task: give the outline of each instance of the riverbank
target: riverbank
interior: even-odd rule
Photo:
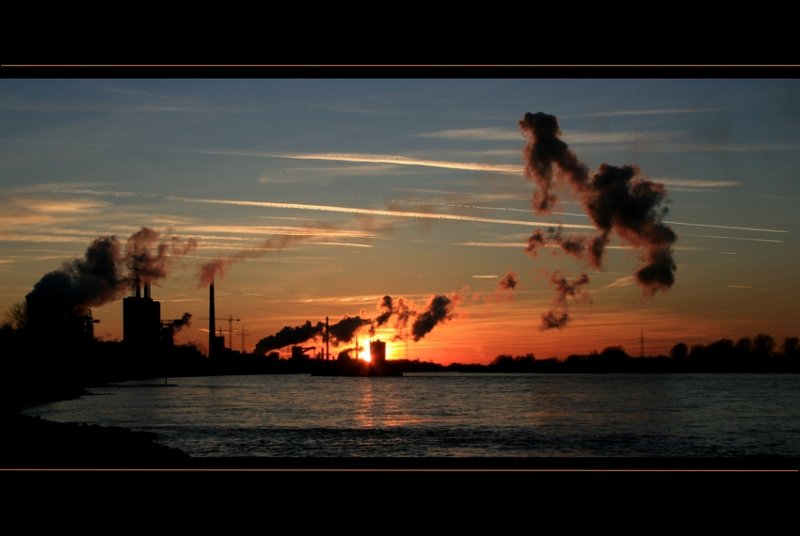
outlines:
[[[147,432],[139,432],[119,427],[110,427],[77,423],[59,423],[21,414],[20,410],[42,404],[77,397],[85,393],[82,388],[74,387],[46,395],[42,393],[30,393],[24,397],[8,400],[0,413],[0,429],[3,439],[0,443],[0,469],[115,468],[144,468],[177,467],[183,465],[191,458],[180,450],[156,444],[157,435]]]

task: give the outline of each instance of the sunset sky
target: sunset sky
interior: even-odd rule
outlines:
[[[234,327],[234,349],[240,349],[240,327],[244,325],[247,349],[284,326],[357,315],[377,316],[381,296],[406,297],[421,311],[433,294],[455,296],[454,316],[414,343],[389,342],[389,356],[441,362],[488,362],[501,353],[562,357],[618,344],[637,356],[642,329],[647,353],[667,352],[677,342],[698,343],[770,332],[778,340],[800,333],[797,320],[800,217],[800,80],[295,79],[289,80],[2,79],[0,93],[0,312],[21,301],[43,275],[84,252],[94,238],[114,234],[123,242],[142,226],[197,242],[197,249],[169,265],[169,275],[152,287],[164,318],[178,318],[185,310],[195,317],[177,341],[207,343],[207,289],[200,284],[200,265],[213,259],[232,259],[216,287],[218,316],[242,318]],[[664,218],[675,234],[676,283],[648,298],[632,278],[640,263],[637,252],[614,235],[600,270],[550,247],[533,257],[524,248],[533,231],[561,224],[568,233],[594,233],[594,227],[570,188],[564,187],[551,214],[535,213],[530,204],[535,185],[523,173],[524,138],[517,125],[526,111],[557,115],[563,140],[592,171],[602,163],[639,165],[642,176],[667,186],[669,214]],[[570,321],[561,329],[540,330],[543,314],[552,309],[555,293],[549,277],[557,270],[570,280],[588,274],[587,297],[568,298]],[[122,303],[118,300],[93,309],[97,337],[121,339]],[[516,289],[500,289],[497,282],[511,270],[519,276]],[[390,341],[395,331],[385,327],[376,336]]]

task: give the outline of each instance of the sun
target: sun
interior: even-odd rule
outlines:
[[[371,360],[369,341],[364,342],[366,343],[359,343],[358,347],[359,351],[358,354],[358,358],[364,361],[369,363]]]

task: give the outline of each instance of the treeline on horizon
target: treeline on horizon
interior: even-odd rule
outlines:
[[[236,374],[286,374],[311,373],[319,363],[316,359],[279,359],[276,352],[266,356],[228,352],[215,359],[207,358],[197,345],[167,345],[146,351],[115,341],[42,335],[14,322],[13,318],[0,325],[0,410],[7,410],[79,394],[82,388],[105,383],[150,378]],[[536,357],[531,353],[519,356],[499,355],[489,364],[454,363],[446,365],[428,361],[401,359],[389,361],[394,369],[403,372],[418,372],[587,373],[641,372],[648,373],[721,372],[800,372],[800,339],[788,336],[779,346],[771,335],[759,334],[753,338],[721,339],[705,345],[676,344],[667,355],[632,357],[621,346],[613,346],[584,355],[570,355],[565,359]]]

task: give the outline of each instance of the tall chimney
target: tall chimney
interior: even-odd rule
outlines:
[[[213,353],[216,327],[215,329],[215,308],[214,285],[213,277],[209,289],[209,339],[208,354],[210,358]]]
[[[325,331],[326,353],[326,360],[330,359],[329,346],[329,320],[327,316],[326,317],[325,322],[325,326],[326,330]]]

